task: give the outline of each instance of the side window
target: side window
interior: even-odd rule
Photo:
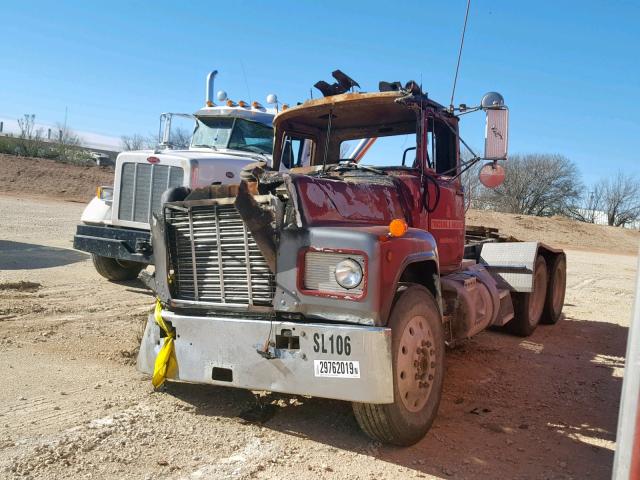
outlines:
[[[427,150],[429,167],[435,169],[436,173],[454,176],[456,172],[456,135],[451,130],[443,121],[436,119],[431,119],[427,136]]]
[[[310,161],[312,142],[311,140],[300,137],[287,136],[285,138],[282,150],[282,155],[280,164],[282,169],[288,169],[310,165]]]

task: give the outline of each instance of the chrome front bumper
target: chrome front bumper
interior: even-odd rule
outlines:
[[[393,391],[390,329],[381,327],[302,323],[232,318],[178,315],[164,310],[161,315],[176,329],[175,345],[178,369],[175,380],[321,397],[350,401],[373,403],[393,403]],[[151,315],[148,319],[137,362],[138,370],[152,375],[156,357],[163,343],[158,326]],[[345,373],[342,377],[324,376],[328,361],[348,362],[344,372],[330,372],[337,374]],[[264,350],[267,339],[269,343],[267,359],[258,352]]]

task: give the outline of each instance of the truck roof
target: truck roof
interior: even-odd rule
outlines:
[[[403,104],[395,101],[408,95],[404,91],[388,91],[386,92],[348,93],[309,100],[299,105],[292,107],[277,114],[274,120],[275,127],[291,121],[295,124],[297,120],[306,125],[321,128],[326,127],[329,110],[332,112],[332,128],[338,129],[358,123],[358,118],[379,118],[382,122],[387,123],[391,120],[400,122],[405,121],[415,121],[415,114]],[[426,105],[443,112],[447,111],[442,105],[430,99],[425,95],[414,96]]]

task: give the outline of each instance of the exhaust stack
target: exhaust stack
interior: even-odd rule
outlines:
[[[205,101],[205,106],[213,106],[213,90],[215,77],[216,77],[219,71],[215,70],[210,72],[207,76],[206,82]]]

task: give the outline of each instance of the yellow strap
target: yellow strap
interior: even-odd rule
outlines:
[[[152,383],[155,388],[159,387],[165,382],[166,378],[170,378],[175,377],[177,370],[177,362],[174,343],[175,335],[175,331],[169,328],[162,317],[162,307],[161,302],[157,300],[154,313],[154,318],[156,322],[166,335],[164,343],[157,356],[155,362]]]

